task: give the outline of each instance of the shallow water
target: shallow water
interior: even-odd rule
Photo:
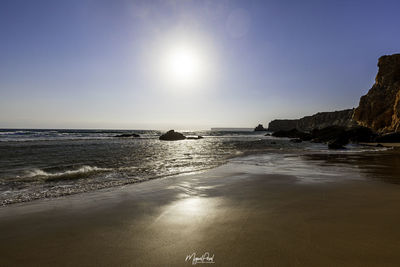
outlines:
[[[298,183],[336,182],[354,180],[367,180],[381,181],[393,184],[400,184],[400,151],[393,149],[371,149],[360,147],[355,147],[352,149],[331,151],[327,150],[324,151],[317,148],[306,147],[304,150],[293,150],[289,152],[284,150],[279,153],[276,152],[258,155],[251,155],[244,157],[235,158],[229,161],[237,171],[241,170],[247,173],[260,174],[271,174],[288,175],[296,177]]]
[[[231,159],[241,156],[239,160],[251,164],[262,165],[267,173],[293,174],[314,181],[323,180],[327,177],[340,175],[340,171],[355,172],[353,167],[370,162],[357,155],[382,153],[388,155],[387,149],[381,149],[356,146],[349,146],[348,150],[331,152],[327,150],[326,145],[304,142],[299,144],[290,142],[284,138],[273,138],[262,133],[246,132],[184,132],[185,135],[202,135],[205,139],[168,142],[158,140],[160,131],[74,130],[0,130],[0,201],[3,205],[43,198],[54,197],[143,181],[177,174],[197,172],[219,166]],[[117,134],[134,132],[140,134],[141,138],[115,138]],[[385,169],[392,167],[382,165],[378,160],[375,164]],[[337,161],[342,157],[349,158],[349,162]],[[355,159],[359,160],[355,163],[350,161]],[[328,164],[329,168],[322,166]]]

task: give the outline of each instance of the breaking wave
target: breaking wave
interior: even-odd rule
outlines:
[[[109,168],[101,168],[94,166],[88,166],[86,165],[74,170],[68,170],[60,172],[48,172],[41,169],[34,169],[28,172],[27,177],[34,177],[43,178],[47,181],[64,180],[77,179],[81,178],[86,177],[95,173],[110,171],[113,169]]]

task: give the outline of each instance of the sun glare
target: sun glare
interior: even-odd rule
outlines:
[[[163,62],[162,66],[165,78],[170,83],[175,86],[184,86],[186,87],[194,85],[199,82],[204,74],[204,57],[199,49],[195,46],[188,44],[176,44],[165,50],[165,54],[163,57]]]
[[[175,32],[168,32],[159,37],[153,42],[153,46],[148,47],[149,54],[146,55],[145,61],[150,64],[149,72],[150,78],[154,80],[155,87],[161,90],[178,93],[191,93],[196,92],[203,93],[213,87],[215,80],[217,71],[218,55],[215,50],[212,40],[208,37],[199,33],[195,33],[187,31],[177,31]]]
[[[199,55],[193,50],[187,47],[179,47],[172,51],[171,50],[168,60],[168,65],[169,73],[172,79],[179,82],[180,81],[186,83],[195,80],[196,76],[200,74],[200,62]]]

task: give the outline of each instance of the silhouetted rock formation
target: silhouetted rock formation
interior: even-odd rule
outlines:
[[[396,143],[400,142],[400,132],[396,132],[396,133],[385,134],[377,137],[375,140],[375,142],[380,143]]]
[[[262,124],[260,124],[253,130],[256,131],[266,131],[268,130],[264,128]]]
[[[113,137],[123,138],[136,137],[134,138],[140,137],[140,135],[132,133],[133,134],[124,134],[116,135]]]
[[[289,131],[297,128],[297,125],[298,119],[293,120],[283,119],[278,119],[271,121],[268,126],[268,130],[273,132],[282,131]]]
[[[183,140],[187,138],[182,134],[178,132],[173,131],[175,130],[171,130],[166,133],[160,136],[159,139],[161,140],[170,141]]]
[[[327,143],[332,142],[338,139],[347,139],[345,138],[346,132],[346,128],[338,126],[331,126],[321,129],[316,129],[312,131],[312,142],[321,143]],[[345,142],[342,141],[341,143],[346,143],[346,145],[349,141]]]
[[[370,128],[379,133],[398,132],[400,131],[400,53],[388,56],[383,56],[379,58],[378,63],[379,70],[375,80],[375,83],[366,95],[361,97],[359,105],[355,110],[353,118],[361,125]]]
[[[302,132],[310,132],[315,129],[322,129],[331,126],[338,126],[347,128],[351,128],[357,126],[357,124],[352,118],[354,109],[348,109],[346,110],[330,112],[322,112],[315,114],[311,116],[307,116],[300,119],[292,120],[274,120],[269,123],[268,130],[273,131],[288,131],[294,129],[296,129]]]
[[[312,135],[313,137],[312,142],[318,142],[327,143],[335,141],[339,142],[344,145],[350,142],[354,143],[365,142],[373,142],[377,135],[370,129],[361,126],[350,129],[344,127],[336,126],[332,126],[326,128],[312,131]]]
[[[374,142],[376,138],[378,135],[368,128],[360,126],[353,128],[346,131],[346,136],[348,137],[349,141],[353,143],[368,142]]]
[[[331,141],[328,144],[328,148],[331,149],[345,149],[345,145],[348,144],[339,139]]]
[[[194,140],[203,139],[203,137],[201,136],[190,136],[188,137],[185,138],[189,140]]]
[[[305,141],[308,141],[312,139],[312,135],[308,133],[301,132],[295,129],[291,129],[293,130],[285,131],[278,131],[273,133],[272,136],[277,137],[283,137],[294,138],[298,138]]]
[[[366,95],[361,97],[359,105],[356,109],[350,109],[332,112],[323,112],[308,116],[295,120],[274,120],[269,123],[268,129],[274,132],[273,136],[280,137],[298,138],[305,140],[311,138],[303,133],[310,133],[313,142],[327,142],[330,148],[339,148],[350,142],[358,143],[361,142],[400,142],[400,54],[393,54],[395,55],[383,56],[378,60],[379,70],[375,80],[375,83]]]
[[[271,136],[278,137],[282,137],[295,138],[290,140],[292,142],[298,143],[302,141],[310,141],[317,143],[327,143],[329,148],[336,149],[343,148],[347,144],[351,142],[353,143],[364,142],[374,142],[377,136],[372,130],[364,127],[357,127],[349,129],[345,127],[339,126],[331,126],[321,129],[314,129],[311,133],[307,133],[301,132],[295,129],[288,131],[282,131],[274,132]]]

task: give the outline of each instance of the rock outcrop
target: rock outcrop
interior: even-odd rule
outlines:
[[[357,124],[352,118],[354,109],[347,109],[345,110],[329,112],[322,112],[309,116],[304,117],[298,120],[297,129],[304,132],[309,132],[315,129],[321,129],[332,126],[338,126],[346,128],[351,128],[357,126]]]
[[[307,116],[300,119],[292,120],[275,120],[270,122],[269,125],[268,130],[275,132],[276,131],[288,131],[294,129],[303,132],[310,132],[316,129],[321,129],[332,126],[338,126],[346,128],[351,128],[357,126],[357,124],[352,118],[354,109],[348,109],[346,110],[330,112],[322,112],[315,114],[311,116]]]
[[[346,143],[341,141],[342,140],[333,140],[328,143],[328,148],[331,149],[346,149],[346,146],[345,148]]]
[[[205,137],[198,135],[200,136],[187,136],[186,139],[189,140],[197,140],[202,139]]]
[[[400,132],[394,132],[396,133],[391,133],[382,135],[377,137],[374,141],[380,143],[399,143],[400,141]]]
[[[168,141],[172,141],[183,140],[187,138],[181,133],[173,131],[175,130],[171,130],[166,133],[160,136],[159,139],[161,140]]]
[[[383,56],[379,58],[378,63],[379,70],[375,80],[375,83],[366,95],[362,96],[360,100],[359,105],[355,110],[353,118],[362,126],[370,128],[379,133],[400,132],[400,53],[388,56]]]
[[[260,124],[256,127],[255,127],[254,131],[266,131],[268,130],[264,128],[262,124]]]
[[[291,140],[292,142],[305,141],[311,141],[317,143],[326,143],[331,144],[329,148],[341,148],[345,145],[349,143],[372,142],[376,141],[377,135],[371,129],[359,126],[350,129],[346,127],[340,126],[330,126],[325,128],[319,129],[315,129],[309,133],[301,132],[296,129],[293,129],[289,131],[278,131],[273,133],[272,136],[276,137],[280,137],[295,138]],[[395,141],[395,138],[390,139]]]
[[[301,132],[296,129],[291,129],[293,130],[285,131],[277,131],[272,134],[272,136],[277,137],[285,137],[297,139],[300,139],[304,141],[308,141],[312,139],[312,135],[308,133]]]
[[[141,136],[139,135],[134,133],[130,134],[129,133],[126,133],[122,134],[116,135],[113,137],[124,138],[128,138],[132,137],[137,138]]]
[[[289,131],[293,129],[297,129],[297,125],[298,119],[293,120],[283,119],[277,119],[272,121],[271,121],[268,126],[268,130],[273,132],[282,131]]]

